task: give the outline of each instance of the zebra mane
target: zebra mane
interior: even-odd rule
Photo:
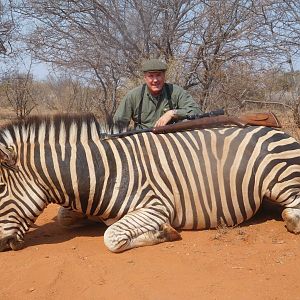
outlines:
[[[46,139],[49,138],[49,132],[54,129],[55,143],[59,140],[60,132],[63,124],[63,126],[67,139],[69,139],[72,132],[78,134],[72,138],[75,141],[80,139],[81,135],[81,131],[83,127],[87,128],[88,135],[84,139],[90,139],[96,135],[100,140],[108,137],[114,130],[111,124],[104,123],[100,124],[94,114],[88,113],[81,114],[77,113],[78,114],[59,114],[36,116],[38,115],[31,116],[23,120],[16,120],[0,126],[0,143],[10,144],[17,141],[26,142],[38,139],[38,130],[42,128],[45,132]],[[76,131],[74,131],[74,126],[76,127]]]

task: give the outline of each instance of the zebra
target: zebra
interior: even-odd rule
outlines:
[[[25,246],[24,238],[27,231],[49,203],[55,203],[61,206],[63,212],[69,210],[82,217],[90,216],[104,223],[108,226],[104,234],[104,243],[111,252],[120,252],[136,247],[181,239],[178,229],[194,230],[215,228],[222,224],[233,226],[251,218],[258,210],[265,197],[283,207],[282,216],[289,232],[300,233],[300,144],[292,137],[281,131],[266,127],[251,126],[243,128],[229,126],[163,134],[143,133],[122,137],[112,138],[106,135],[97,119],[90,115],[69,116],[58,115],[50,117],[33,117],[24,121],[12,122],[0,128],[0,251],[21,249]]]

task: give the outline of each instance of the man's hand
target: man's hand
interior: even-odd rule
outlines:
[[[174,109],[175,110],[170,110],[163,114],[157,121],[154,126],[155,127],[164,126],[168,124],[171,120],[176,118],[177,116],[176,110]]]

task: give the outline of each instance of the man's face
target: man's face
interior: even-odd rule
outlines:
[[[148,88],[151,93],[151,94],[155,96],[160,94],[160,93],[163,88],[165,81],[165,72],[163,71],[157,71],[153,72],[145,72],[144,75],[144,79]]]

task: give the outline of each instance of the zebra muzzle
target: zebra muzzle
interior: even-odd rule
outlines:
[[[16,236],[9,236],[0,240],[0,252],[6,251],[8,250],[12,250],[16,251],[21,249],[24,248],[24,240],[22,239],[20,239]]]

